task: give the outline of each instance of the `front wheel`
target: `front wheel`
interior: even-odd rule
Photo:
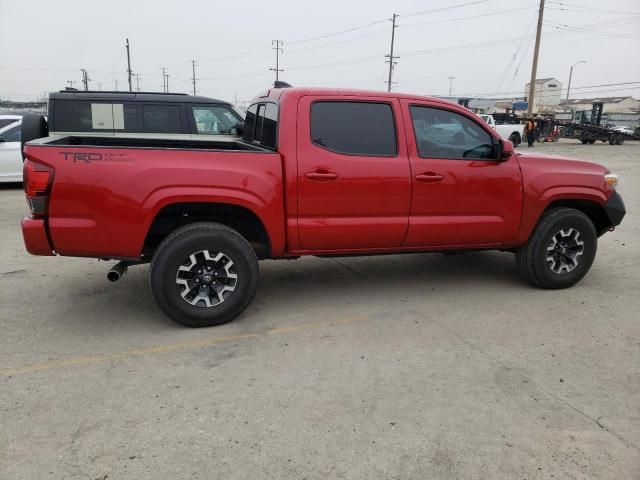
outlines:
[[[198,222],[183,227],[170,234],[160,245],[154,254],[151,266],[151,285],[153,294],[158,304],[164,313],[177,322],[190,327],[205,327],[219,325],[230,321],[242,312],[250,303],[256,293],[258,277],[258,262],[254,251],[247,241],[237,232],[221,224],[206,222]]]
[[[581,211],[569,208],[556,208],[545,213],[527,243],[516,251],[516,258],[520,271],[527,281],[539,287],[549,289],[558,289],[570,287],[582,279],[588,272],[595,258],[597,247],[597,236],[595,228],[590,219]]]

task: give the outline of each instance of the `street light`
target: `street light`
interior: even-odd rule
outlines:
[[[588,63],[582,59],[571,66],[570,71],[569,79],[568,83],[566,99],[568,100],[570,91],[572,76],[573,69],[577,64],[584,63]]]

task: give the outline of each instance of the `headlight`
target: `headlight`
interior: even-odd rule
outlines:
[[[609,174],[605,174],[604,178],[606,183],[611,186],[611,187],[616,188],[618,183],[618,176],[617,174],[607,173]]]

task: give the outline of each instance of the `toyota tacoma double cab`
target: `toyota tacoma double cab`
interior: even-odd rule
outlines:
[[[178,322],[193,327],[212,326],[232,320],[249,305],[257,289],[260,259],[294,258],[305,255],[328,256],[481,249],[496,249],[514,252],[521,273],[535,286],[550,289],[570,287],[586,275],[595,258],[598,238],[621,222],[626,209],[615,188],[619,177],[597,164],[564,158],[518,153],[484,121],[462,107],[440,99],[404,94],[331,89],[272,88],[259,95],[248,109],[241,138],[231,141],[100,137],[65,135],[32,140],[25,145],[24,186],[31,214],[21,222],[26,249],[33,255],[80,256],[119,261],[107,275],[116,281],[130,266],[150,262],[151,290],[162,311]]]

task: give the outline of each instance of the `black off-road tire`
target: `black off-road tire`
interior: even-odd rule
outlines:
[[[208,327],[222,324],[230,321],[240,314],[251,302],[256,292],[259,274],[258,262],[255,252],[246,239],[234,230],[224,225],[211,222],[198,222],[179,228],[166,237],[157,249],[152,259],[150,271],[152,293],[164,313],[177,322],[190,327]],[[177,284],[177,276],[181,266],[189,266],[191,255],[196,254],[197,259],[205,258],[203,251],[210,253],[212,257],[219,253],[224,254],[224,259],[232,261],[234,265],[227,270],[238,276],[233,284],[235,289],[220,303],[209,306],[203,305],[203,301],[198,301],[197,305],[192,304],[181,295],[188,287]],[[212,296],[216,293],[211,289]],[[210,283],[209,288],[215,287]],[[198,276],[195,270],[193,275]]]
[[[544,213],[534,231],[526,244],[516,250],[516,260],[520,271],[524,278],[530,283],[541,288],[550,289],[559,289],[571,287],[583,278],[589,270],[594,260],[597,249],[597,233],[592,221],[583,213],[576,209],[560,207],[548,211]],[[554,238],[564,238],[562,232],[569,233],[573,230],[579,234],[578,239],[583,242],[582,253],[577,259],[577,264],[572,270],[559,273],[555,271],[558,267],[554,260],[548,260],[547,257],[552,254],[547,250],[554,242]]]
[[[517,148],[521,142],[521,138],[519,134],[515,132],[510,135],[509,139],[512,143],[515,149],[516,148]]]

